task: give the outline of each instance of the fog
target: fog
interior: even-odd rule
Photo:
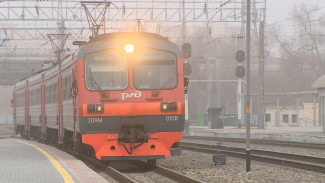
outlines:
[[[213,82],[189,82],[189,114],[191,120],[196,120],[197,115],[204,114],[209,107],[223,107],[223,113],[237,113],[237,104],[236,100],[237,88],[235,70],[239,63],[235,61],[235,54],[238,49],[246,50],[245,23],[242,1],[237,0],[226,3],[222,1],[202,1],[193,2],[171,1],[117,1],[110,7],[106,15],[105,30],[100,29],[100,33],[126,31],[135,31],[140,26],[142,31],[157,33],[164,36],[181,47],[185,41],[192,45],[192,56],[188,61],[192,66],[193,73],[189,76],[191,80],[213,80]],[[305,4],[301,1],[269,1],[257,0],[253,7],[252,22],[251,55],[251,87],[253,106],[253,113],[256,115],[258,86],[259,39],[260,35],[259,23],[265,20],[265,58],[264,89],[265,93],[279,93],[313,91],[311,85],[316,79],[325,73],[324,55],[325,33],[323,29],[325,23],[322,17],[324,13],[324,3],[320,1],[313,1]],[[45,62],[56,58],[54,51],[47,34],[65,33],[69,34],[66,41],[59,38],[55,40],[56,45],[61,45],[64,54],[70,54],[79,48],[72,45],[72,40],[88,40],[90,33],[84,9],[77,1],[50,1],[46,2],[24,1],[0,2],[0,11],[2,12],[0,34],[0,63],[2,72],[6,72],[10,69],[7,63],[11,60],[25,59],[29,62],[43,60]],[[6,105],[1,105],[0,115],[5,116],[10,112],[11,87],[3,86],[5,88],[0,102]],[[297,95],[291,95],[286,97],[280,97],[281,105],[297,106]],[[313,102],[313,94],[298,95],[299,104]],[[265,105],[276,106],[276,97],[268,94],[265,98]],[[102,7],[90,8],[94,16],[100,17],[100,11]],[[10,72],[14,75],[20,69],[11,69]],[[241,90],[245,94],[245,77]],[[34,67],[28,73],[37,72]],[[246,61],[242,65],[246,65]]]

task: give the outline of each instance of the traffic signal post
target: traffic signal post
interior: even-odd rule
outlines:
[[[242,100],[241,95],[242,97],[242,91],[241,93],[242,88],[241,83],[242,83],[242,79],[245,75],[245,67],[241,65],[244,61],[245,59],[245,52],[242,50],[238,50],[236,53],[236,61],[239,62],[240,65],[236,67],[236,75],[238,79],[237,80],[237,105],[238,123],[238,128],[241,128],[242,124]]]
[[[183,43],[182,47],[183,61],[183,67],[184,81],[184,85],[185,103],[185,120],[188,124],[188,96],[187,89],[189,82],[189,75],[190,75],[192,71],[192,67],[191,66],[187,61],[191,56],[191,44],[187,43]],[[185,128],[188,129],[188,126]]]
[[[184,43],[182,46],[183,58],[186,59],[190,58],[191,56],[191,44],[187,43]]]

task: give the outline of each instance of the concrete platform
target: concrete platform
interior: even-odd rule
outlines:
[[[284,127],[275,127],[271,126],[264,129],[258,129],[254,127],[250,128],[251,139],[261,139],[281,141],[289,141],[295,142],[310,143],[325,144],[325,134],[322,130],[322,127],[304,127],[300,126]],[[193,136],[209,136],[214,137],[237,138],[246,138],[246,127],[239,128],[233,127],[226,127],[223,129],[210,129],[206,126],[189,126],[188,133]]]
[[[30,183],[57,183],[70,182],[101,183],[108,182],[91,169],[87,167],[84,163],[70,155],[55,148],[47,145],[31,141],[20,139],[0,139],[0,182],[13,183],[29,182]]]

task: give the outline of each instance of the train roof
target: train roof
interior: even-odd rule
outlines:
[[[37,74],[29,78],[28,79],[28,85],[32,85],[41,81],[42,81],[42,74],[40,73],[41,74]]]
[[[15,89],[19,89],[23,88],[27,86],[30,86],[41,81],[49,79],[54,76],[62,70],[70,66],[74,61],[74,54],[70,54],[72,55],[68,55],[60,64],[55,65],[52,67],[48,69],[29,77],[22,80],[14,84],[15,88]]]
[[[138,37],[149,39],[158,39],[162,41],[166,41],[170,43],[173,43],[166,38],[160,35],[152,33],[144,32],[118,32],[114,33],[108,33],[99,35],[91,39],[90,40],[89,42],[101,41],[102,40],[109,39],[120,38],[121,36],[129,38],[140,38]]]
[[[16,83],[15,83],[14,87],[16,88],[14,89],[20,89],[30,85],[32,85],[43,80],[43,77],[42,76],[45,71],[41,72],[43,73],[39,73],[37,74],[22,80]]]
[[[141,45],[143,47],[148,47],[158,49],[166,50],[175,53],[178,58],[182,56],[180,48],[175,44],[171,42],[167,39],[159,35],[151,33],[141,32],[119,32],[117,33],[109,33],[96,36],[98,37],[93,38],[88,42],[82,46],[78,54],[78,58],[82,59],[86,55],[89,53],[107,49],[115,47],[118,45],[124,46],[126,44],[131,44],[129,43]]]
[[[15,89],[19,89],[24,87],[27,86],[28,81],[27,80],[27,79],[20,81],[15,84]]]

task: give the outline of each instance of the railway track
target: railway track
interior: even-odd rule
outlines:
[[[309,149],[325,150],[325,145],[323,144],[302,143],[297,142],[277,141],[267,140],[255,139],[251,139],[251,143],[253,144],[270,145],[286,147],[304,148]],[[228,142],[245,143],[247,139],[233,138],[213,137],[193,136],[183,136],[182,139],[193,140],[206,140],[220,142]]]
[[[325,173],[325,158],[309,156],[299,155],[289,153],[273,152],[274,151],[255,150],[251,149],[251,160],[263,162],[280,165],[312,171],[321,173]],[[229,156],[246,159],[246,148],[228,147],[220,145],[210,145],[194,143],[186,142],[181,142],[180,147],[185,150],[214,154],[225,154]]]
[[[98,160],[85,155],[71,149],[62,147],[63,146],[59,146],[51,145],[73,156],[82,161],[96,171],[101,172],[107,175],[113,179],[118,182],[128,183],[132,183],[145,182],[143,181],[137,181],[133,178],[132,173],[126,171],[126,172],[121,171],[117,168],[113,166],[106,165],[106,164]],[[142,161],[128,161],[128,167],[131,163],[136,166],[135,170],[133,173],[137,173],[139,178],[139,174],[149,173],[154,174],[160,174],[155,177],[159,177],[159,179],[166,179],[165,183],[166,182],[173,182],[171,181],[177,182],[198,183],[202,183],[203,181],[198,180],[177,172],[160,166]],[[157,182],[153,180],[152,182]],[[22,137],[17,137],[20,138]],[[119,164],[121,163],[116,163]]]
[[[152,174],[153,173],[161,175],[167,178],[165,182],[170,182],[170,180],[172,180],[176,182],[180,182],[195,183],[202,183],[202,181],[186,176],[185,175],[172,170],[161,166],[150,164],[147,163],[143,161],[132,161],[133,164],[140,168],[143,167],[149,167],[149,172],[150,170]]]
[[[198,183],[202,183],[202,181],[194,179],[185,175],[166,168],[156,165],[148,163],[141,161],[128,161],[129,165],[125,165],[130,167],[130,164],[134,165],[137,167],[131,169],[136,169],[136,171],[141,173],[141,174],[145,173],[149,173],[158,174],[160,175],[155,176],[160,178],[158,179],[166,179],[167,182],[170,182],[172,180],[176,182]],[[129,183],[135,183],[139,182],[135,180],[132,175],[135,171],[127,172],[129,171],[121,171],[117,170],[120,168],[115,168],[114,165],[110,166],[106,165],[102,162],[84,155],[72,150],[62,149],[63,150],[68,153],[83,161],[87,164],[98,169],[102,172],[108,175],[118,182]]]

